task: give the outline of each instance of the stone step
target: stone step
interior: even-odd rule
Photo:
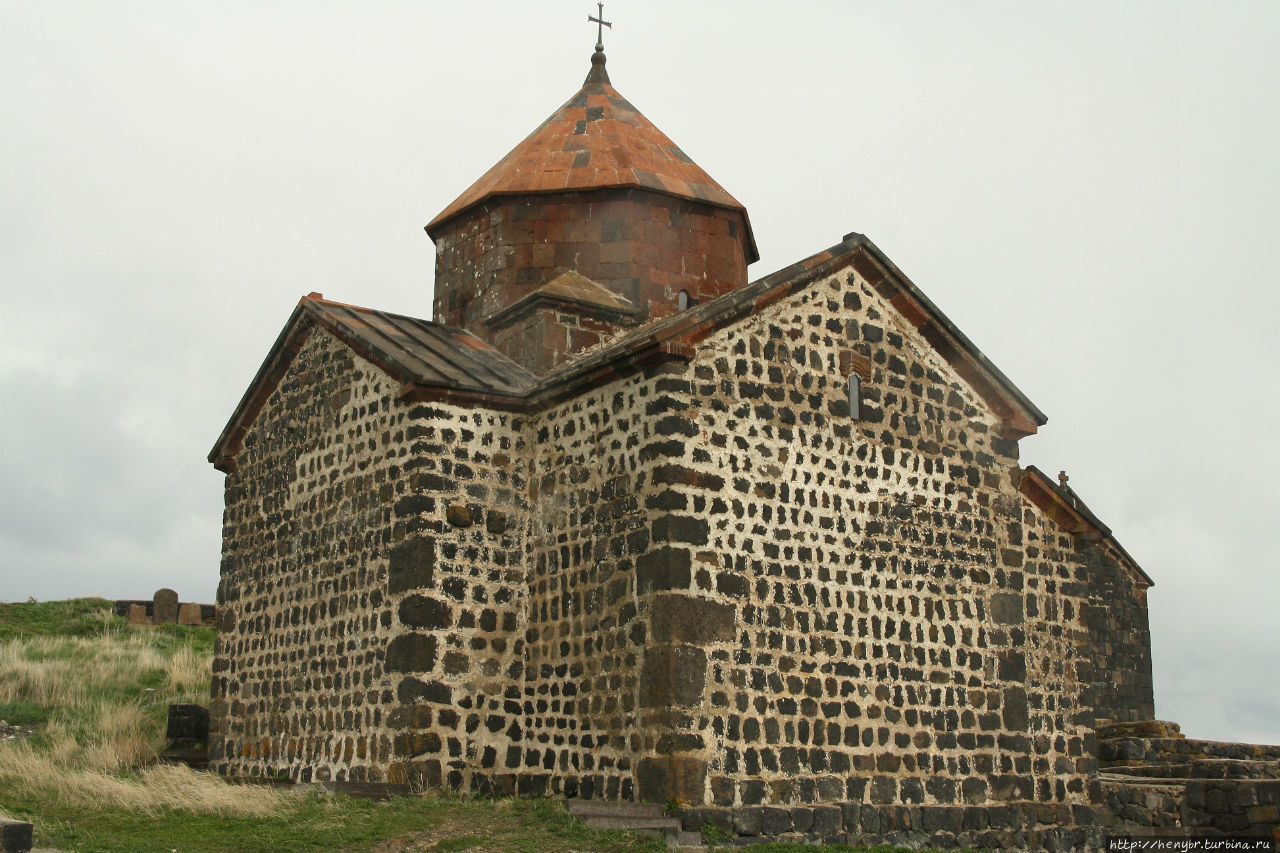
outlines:
[[[1150,721],[1128,722],[1098,724],[1097,729],[1097,736],[1100,741],[1118,738],[1181,738],[1180,726],[1176,723],[1167,721],[1151,720]]]
[[[1127,737],[1099,741],[1099,760],[1101,765],[1141,763],[1151,764],[1166,763],[1184,763],[1195,760],[1220,759],[1263,761],[1280,761],[1280,746],[1224,742],[1179,738],[1149,738]]]
[[[680,853],[703,853],[709,849],[703,839],[701,834],[697,832],[681,831],[676,840],[676,845],[675,849]]]
[[[661,818],[665,816],[663,804],[570,799],[567,803],[567,808],[570,814],[582,818],[590,816],[603,816],[649,818]]]
[[[1109,774],[1147,779],[1163,778],[1176,779],[1280,779],[1280,762],[1226,759],[1204,759],[1178,763],[1139,764],[1111,764],[1104,769]]]
[[[597,816],[583,818],[585,824],[593,828],[615,830],[626,830],[648,835],[657,835],[677,839],[682,830],[681,823],[678,819],[673,818]]]
[[[1174,778],[1144,778],[1131,775],[1119,774],[1109,769],[1099,772],[1098,777],[1099,781],[1104,784],[1119,784],[1146,787],[1151,786],[1171,786],[1185,789],[1186,780]]]

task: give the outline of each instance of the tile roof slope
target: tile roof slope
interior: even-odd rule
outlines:
[[[303,303],[320,323],[343,339],[363,356],[388,369],[402,381],[486,394],[521,395],[535,382],[534,375],[470,332],[425,320],[307,296]]]
[[[468,331],[410,317],[327,300],[316,292],[302,298],[282,330],[207,457],[221,470],[232,470],[233,458],[257,415],[283,377],[310,330],[318,325],[333,334],[359,355],[378,365],[406,386],[425,385],[478,398],[524,398],[535,383],[537,377]]]
[[[603,51],[592,56],[592,68],[580,90],[426,226],[428,232],[491,196],[632,187],[645,189],[741,212],[746,219],[746,209],[612,87],[606,71]],[[746,241],[750,261],[759,258],[748,219]]]

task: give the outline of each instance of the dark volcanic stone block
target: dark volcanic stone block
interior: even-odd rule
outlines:
[[[992,595],[990,610],[991,616],[995,622],[999,624],[1012,625],[1021,624],[1024,620],[1023,598],[1021,594],[1005,592]]]
[[[732,641],[734,637],[735,606],[688,595],[674,594],[654,595],[652,602],[652,627],[654,639],[659,642],[699,644]]]
[[[422,701],[426,701],[441,704],[452,704],[452,689],[447,685],[434,681],[423,681],[419,679],[410,677],[402,680],[398,686],[397,699],[404,704],[411,704]]]
[[[434,571],[436,560],[436,544],[434,539],[427,537],[413,537],[402,542],[390,551],[389,562],[388,590],[391,594],[430,587],[434,581]]]
[[[168,706],[166,737],[170,739],[178,739],[202,741],[207,739],[209,732],[209,712],[205,707],[193,704],[176,704]]]
[[[1022,682],[1026,680],[1026,661],[1025,654],[1017,650],[1000,653],[998,664],[998,677],[1005,681]]]
[[[636,565],[637,584],[641,593],[651,592],[656,590],[687,589],[692,581],[691,558],[687,551],[661,547],[648,552],[639,558]]]
[[[681,542],[699,545],[703,545],[707,543],[709,535],[709,523],[704,519],[680,515],[667,515],[656,518],[652,525],[652,541],[657,542]]]
[[[894,777],[886,776],[877,776],[871,780],[870,791],[870,802],[878,804],[885,804],[897,801],[898,783]]]
[[[782,808],[766,807],[763,811],[760,833],[765,836],[775,836],[790,831],[792,826],[790,811]]]
[[[452,623],[452,615],[448,602],[420,595],[410,595],[401,602],[398,612],[400,621],[407,626],[415,628],[430,629],[448,628]]]
[[[388,672],[429,672],[435,665],[437,653],[437,641],[434,635],[415,633],[409,633],[395,637],[387,646],[385,667]]]
[[[672,706],[691,707],[701,703],[705,685],[707,661],[706,652],[695,646],[680,645],[676,646],[653,646],[647,649],[641,674],[641,706],[646,707],[663,707]]]
[[[1019,687],[1011,687],[1004,690],[1002,717],[1005,728],[1011,731],[1027,731],[1029,727],[1028,705],[1025,688]]]
[[[706,762],[693,758],[676,756],[659,758],[651,757],[642,759],[636,767],[639,801],[664,803],[674,800],[680,802],[700,802],[702,798],[707,767]]]
[[[757,836],[761,834],[764,809],[760,807],[741,807],[733,810],[734,833],[741,836]]]
[[[32,849],[33,843],[33,823],[6,819],[0,819],[0,848],[7,853],[23,853]]]

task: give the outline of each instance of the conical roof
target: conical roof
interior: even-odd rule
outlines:
[[[759,258],[744,207],[612,87],[605,68],[605,54],[599,50],[592,56],[592,67],[582,88],[533,132],[426,225],[428,232],[491,196],[565,192],[635,187],[741,212],[747,224],[745,246],[749,263]]]

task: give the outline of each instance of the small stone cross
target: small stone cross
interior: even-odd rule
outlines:
[[[1066,488],[1069,480],[1068,474],[1064,470],[1059,472],[1059,482],[1061,487]]]
[[[604,26],[612,28],[612,22],[603,21],[603,2],[597,2],[599,17],[589,16],[588,21],[593,22],[598,24],[598,31],[597,42],[595,48],[598,51],[603,51],[602,35]]]

